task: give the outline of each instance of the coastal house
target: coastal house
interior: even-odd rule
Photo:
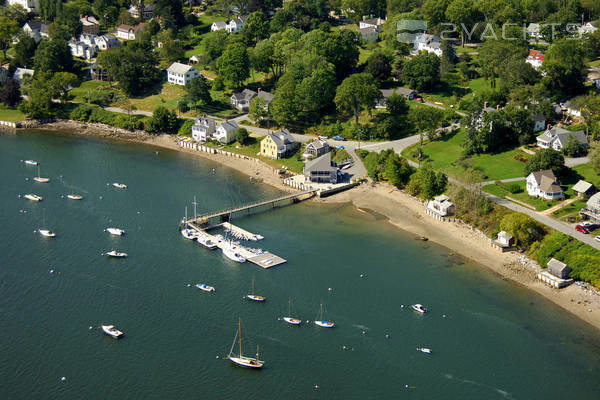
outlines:
[[[138,37],[140,32],[144,29],[145,23],[140,23],[133,26],[129,25],[122,24],[117,27],[116,36],[121,39],[126,40],[134,40]]]
[[[586,203],[586,207],[580,210],[580,216],[584,219],[590,220],[596,223],[600,223],[600,191],[590,197]]]
[[[440,195],[431,200],[429,200],[426,205],[427,209],[442,217],[453,215],[455,212],[455,205],[451,202],[449,197],[445,195]]]
[[[376,18],[367,18],[367,16],[363,16],[361,21],[359,21],[359,29],[371,28],[375,29],[378,33],[382,31],[385,20],[378,17]]]
[[[34,20],[26,22],[21,29],[28,35],[34,39],[36,43],[40,42],[42,38],[47,38],[49,37],[47,29],[48,27],[46,23],[39,20]]]
[[[594,189],[594,187],[592,183],[587,182],[583,180],[579,180],[572,188],[572,189],[577,197],[582,198],[587,198],[593,193]]]
[[[249,108],[251,100],[258,94],[250,89],[245,89],[241,92],[232,94],[230,99],[232,106],[241,111],[247,111]]]
[[[136,5],[131,5],[128,10],[129,14],[134,18],[139,19],[141,18],[145,20],[151,19],[153,15],[154,6],[153,2],[148,4],[144,4],[143,9],[140,13],[140,9],[142,8]]]
[[[369,41],[377,40],[379,36],[379,31],[374,27],[366,27],[364,28],[360,28],[359,27],[358,32],[362,40]]]
[[[561,103],[561,105],[562,111],[568,115],[574,117],[581,117],[581,109],[570,101],[565,101],[567,102]]]
[[[216,124],[214,119],[206,116],[196,118],[195,123],[192,127],[192,136],[195,140],[204,142],[208,140],[212,136],[216,133]]]
[[[502,231],[497,234],[497,238],[496,240],[499,245],[505,247],[510,247],[515,245],[515,240],[513,236],[509,234],[505,231]]]
[[[211,30],[212,32],[220,30],[227,30],[227,27],[228,25],[226,21],[216,21],[211,24]]]
[[[260,88],[258,88],[256,98],[261,98],[264,102],[267,110],[274,97],[274,95],[269,92],[265,91]]]
[[[289,132],[288,130],[284,129],[273,133],[269,133],[260,143],[260,155],[273,159],[279,159],[291,155],[299,146],[299,144]]]
[[[13,79],[20,85],[22,84],[22,80],[23,80],[25,76],[33,76],[35,72],[33,69],[20,68],[16,68],[16,69],[13,74]]]
[[[225,29],[229,33],[236,33],[242,30],[242,29],[247,18],[247,16],[240,16],[230,20]]]
[[[539,23],[530,23],[527,28],[527,35],[531,38],[538,39],[543,38],[543,33],[542,35],[541,27]]]
[[[380,89],[381,97],[377,101],[375,107],[376,108],[382,109],[387,107],[386,102],[388,98],[395,94],[399,94],[404,96],[406,100],[414,100],[417,96],[417,92],[411,89],[407,88],[399,87],[401,88],[389,89]]]
[[[94,42],[98,47],[99,50],[107,50],[107,49],[121,46],[121,43],[114,35],[110,34],[105,34],[107,35],[95,36],[94,38]]]
[[[472,124],[475,129],[479,131],[484,128],[486,124],[490,124],[490,130],[491,128],[492,121],[485,116],[489,114],[497,112],[499,109],[499,105],[495,106],[497,108],[489,107],[487,102],[485,102],[483,107],[480,113],[473,115],[473,119]]]
[[[238,124],[234,121],[225,120],[225,121],[219,124],[214,135],[213,135],[215,139],[224,144],[230,143],[236,140],[236,135],[239,128]]]
[[[590,21],[585,23],[581,26],[578,29],[578,33],[581,35],[593,34],[594,33],[599,29],[599,21],[597,20],[595,21]]]
[[[531,64],[533,68],[537,70],[541,67],[544,60],[544,54],[540,51],[532,49],[530,49],[528,55],[526,59],[526,63]]]
[[[82,32],[85,33],[97,35],[99,32],[99,23],[97,19],[93,16],[90,16],[86,15],[84,16],[80,16],[80,22],[82,25]]]
[[[529,196],[542,198],[548,200],[555,200],[562,199],[564,195],[562,188],[558,183],[552,170],[543,170],[541,171],[533,172],[526,178],[526,186]]]
[[[546,119],[544,115],[542,114],[533,114],[535,115],[531,115],[531,117],[533,121],[534,128],[534,132],[539,132],[543,130],[546,126]]]
[[[331,153],[328,152],[315,159],[306,162],[303,170],[303,174],[305,178],[305,181],[320,183],[337,183],[338,177],[338,168],[331,162]]]
[[[39,9],[39,0],[6,0],[6,4],[9,6],[14,5],[19,5],[22,7],[29,13],[37,12]]]
[[[303,155],[306,158],[316,158],[330,151],[328,143],[324,141],[318,140],[314,140],[314,141],[306,145],[305,151]]]
[[[547,263],[548,272],[554,276],[561,279],[566,279],[569,275],[572,270],[568,265],[553,258]]]
[[[536,138],[537,146],[544,148],[552,148],[557,151],[561,151],[567,143],[569,137],[574,137],[581,146],[587,146],[589,143],[584,131],[571,131],[558,127],[554,127],[547,130]]]
[[[538,279],[552,287],[559,289],[567,286],[571,284],[574,280],[569,278],[569,275],[572,270],[568,265],[553,258],[547,263],[547,270],[540,273],[537,276]]]
[[[439,57],[441,57],[443,52],[441,47],[441,43],[440,38],[434,35],[429,34],[425,33],[420,33],[415,36],[414,46],[411,54],[418,54],[423,51],[436,54]]]
[[[188,59],[188,63],[191,64],[195,64],[199,63],[201,56],[197,54],[198,55],[193,55]]]
[[[167,82],[174,84],[184,86],[193,79],[201,76],[200,71],[192,66],[184,64],[178,62],[174,62],[167,70]]]
[[[68,43],[70,49],[73,56],[89,60],[95,57],[97,53],[97,46],[94,44],[88,44],[84,42],[71,39]]]

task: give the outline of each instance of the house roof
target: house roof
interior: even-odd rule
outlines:
[[[257,95],[257,93],[249,89],[245,89],[241,92],[232,94],[231,98],[233,98],[237,101],[248,100],[248,101],[252,99],[253,97]]]
[[[540,24],[538,23],[530,23],[528,27],[527,26],[527,31],[531,33],[532,32],[536,33],[540,31]]]
[[[384,25],[382,24],[386,21],[380,18],[369,18],[371,19],[366,19],[359,22],[361,22],[365,24],[375,25],[377,26]]]
[[[295,140],[288,130],[284,129],[283,130],[277,131],[278,132],[268,134],[269,138],[274,141],[278,148],[283,147],[287,145],[295,143]]]
[[[87,26],[91,26],[98,25],[99,23],[97,19],[93,16],[86,16],[88,15],[80,17],[80,21],[82,25]]]
[[[136,33],[145,27],[145,23],[140,23],[138,24],[133,26],[131,25],[127,25],[123,24],[118,26],[117,30],[119,31],[123,31],[127,32],[131,30],[132,31],[135,33]]]
[[[587,202],[586,204],[589,209],[597,210],[600,209],[600,192],[598,192],[590,197]]]
[[[222,124],[218,125],[228,132],[233,130],[237,130],[239,128],[238,124],[234,121],[226,121],[220,123]]]
[[[539,189],[544,192],[547,193],[560,193],[562,192],[562,188],[556,182],[556,180],[548,176],[544,175],[541,176],[541,181],[539,185]]]
[[[331,165],[331,153],[328,152],[321,156],[313,160],[309,161],[305,164],[304,170],[305,172],[316,171],[327,171],[331,172],[333,171],[337,171],[337,168]]]
[[[594,186],[590,183],[583,180],[580,180],[572,187],[573,191],[581,193],[585,193],[593,187]]]
[[[377,28],[372,26],[367,26],[369,27],[360,28],[359,27],[358,32],[362,34],[374,33],[378,33]]]
[[[508,240],[514,237],[513,236],[505,231],[500,231],[497,235],[497,237],[498,239],[503,238],[507,240]]]
[[[212,23],[218,28],[221,29],[225,29],[227,25],[227,22],[225,21],[216,21]]]
[[[563,271],[567,271],[570,272],[571,268],[566,264],[560,261],[553,258],[547,263],[548,270],[551,274],[556,275],[562,275]]]
[[[200,116],[202,117],[197,117],[195,121],[195,125],[197,125],[210,126],[215,124],[215,122],[213,118],[204,116]]]
[[[319,140],[314,140],[314,141],[308,144],[307,147],[308,148],[309,146],[313,148],[314,150],[318,150],[329,146],[327,142]]]
[[[16,69],[13,74],[13,76],[19,78],[21,80],[24,75],[28,74],[32,76],[33,76],[35,71],[32,69],[20,68],[16,68]]]
[[[263,99],[268,103],[269,103],[273,100],[274,96],[274,95],[268,92],[261,90],[260,89],[256,97],[259,97]]]
[[[533,49],[530,49],[529,52],[529,56],[528,54],[527,60],[534,61],[543,61],[545,56],[544,55],[541,51]]]
[[[536,138],[537,140],[545,143],[549,143],[557,139],[561,145],[561,146],[565,146],[567,142],[569,136],[573,136],[580,144],[588,144],[588,140],[586,136],[584,131],[580,130],[576,131],[570,131],[560,127],[554,127],[549,130],[547,130]]]
[[[167,70],[168,72],[173,73],[180,74],[184,74],[188,73],[191,69],[195,69],[193,68],[195,67],[184,64],[178,62],[174,62]]]
[[[387,99],[388,98],[392,95],[395,94],[400,94],[405,96],[406,97],[412,94],[416,94],[416,91],[413,90],[408,88],[400,87],[401,88],[389,89],[381,89],[380,91],[383,97]]]
[[[429,34],[425,33],[420,33],[422,34],[417,34],[415,38],[415,43],[421,43],[425,44],[430,47],[441,47],[440,38],[434,35]]]
[[[534,122],[541,121],[545,121],[546,119],[544,115],[542,114],[534,114],[531,116]]]
[[[538,187],[541,183],[543,175],[544,176],[553,181],[553,182],[557,180],[552,170],[539,170],[541,171],[533,172],[530,174],[533,175],[533,176]]]

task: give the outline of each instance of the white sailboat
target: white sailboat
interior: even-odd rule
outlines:
[[[258,302],[263,302],[266,300],[265,297],[257,295],[255,295],[255,290],[254,292],[255,286],[255,279],[253,276],[252,283],[252,294],[248,294],[246,297],[247,299]]]
[[[225,256],[230,259],[237,262],[243,263],[247,260],[241,254],[236,251],[236,246],[225,246],[227,247],[223,247],[222,251]]]
[[[432,350],[428,348],[417,348],[416,350],[424,353],[431,354],[432,352]]]
[[[43,200],[44,199],[40,196],[35,194],[27,194],[23,197],[29,200],[38,202]]]
[[[106,255],[110,257],[119,258],[124,258],[128,256],[128,254],[123,252],[119,252],[115,250],[112,250],[108,252],[103,254],[104,255]]]
[[[411,306],[412,309],[420,313],[427,313],[428,311],[427,307],[424,306],[420,304],[415,304]]]
[[[207,249],[212,250],[216,249],[217,247],[216,243],[214,243],[211,239],[207,237],[197,236],[197,242]]]
[[[183,237],[189,240],[195,240],[196,238],[195,232],[188,227],[187,223],[188,219],[187,214],[187,207],[185,207],[185,217],[183,221],[185,222],[184,229],[180,230]]]
[[[125,234],[125,231],[119,228],[113,227],[108,227],[110,228],[106,228],[105,231],[112,235],[121,236]]]
[[[37,166],[38,164],[38,162],[34,160],[25,160],[24,163],[28,165],[32,165]]]
[[[56,233],[50,230],[45,228],[45,226],[46,225],[45,220],[45,208],[43,211],[43,223],[42,225],[44,228],[40,228],[38,229],[38,233],[42,236],[49,238],[53,238],[56,237]]]
[[[128,186],[122,183],[116,182],[111,185],[115,187],[115,188],[122,189],[126,189],[127,187]]]
[[[291,298],[290,296],[288,303],[288,315],[285,317],[283,317],[283,320],[289,324],[294,325],[299,325],[301,324],[301,320],[296,318],[291,317]]]
[[[38,175],[32,179],[34,179],[34,181],[41,183],[47,183],[51,180],[49,178],[41,177],[39,164],[38,166]]]
[[[323,304],[321,301],[320,308],[320,315],[319,320],[316,320],[314,321],[316,325],[326,328],[332,328],[335,326],[334,322],[323,320]]]
[[[257,346],[256,358],[247,357],[243,355],[242,348],[242,340],[241,319],[238,319],[238,330],[235,337],[230,350],[228,357],[234,364],[244,367],[258,369],[263,368],[264,362],[259,359],[259,347]],[[233,351],[238,337],[239,339],[239,354],[236,356],[233,355]]]
[[[79,200],[83,199],[83,196],[78,194],[75,194],[74,191],[73,183],[72,181],[71,189],[71,193],[67,195],[67,198],[70,199],[75,200]]]

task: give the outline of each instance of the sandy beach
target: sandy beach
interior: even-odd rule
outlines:
[[[492,247],[488,238],[482,233],[463,223],[439,221],[427,215],[421,201],[387,184],[365,184],[325,199],[317,199],[313,203],[351,203],[358,209],[364,212],[374,212],[385,216],[392,225],[415,235],[424,237],[447,248],[452,252],[463,256],[491,269],[501,277],[512,281],[536,292],[600,330],[600,291],[590,290],[574,285],[559,290],[551,288],[536,279],[536,274],[541,270],[539,266],[525,257],[515,252],[503,253]],[[144,132],[128,132],[96,124],[89,125],[72,121],[61,121],[56,123],[41,125],[36,128],[125,141],[131,141],[187,153],[215,161],[234,169],[262,182],[288,192],[295,191],[289,187],[283,185],[281,177],[268,165],[256,160],[229,157],[221,154],[213,154],[182,148],[177,144],[179,137],[172,135],[150,135]]]

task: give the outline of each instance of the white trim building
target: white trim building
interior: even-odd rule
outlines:
[[[184,64],[178,62],[174,62],[167,70],[167,79],[169,83],[176,84],[181,86],[185,86],[188,82],[197,77],[201,77],[200,71],[192,66]]]

